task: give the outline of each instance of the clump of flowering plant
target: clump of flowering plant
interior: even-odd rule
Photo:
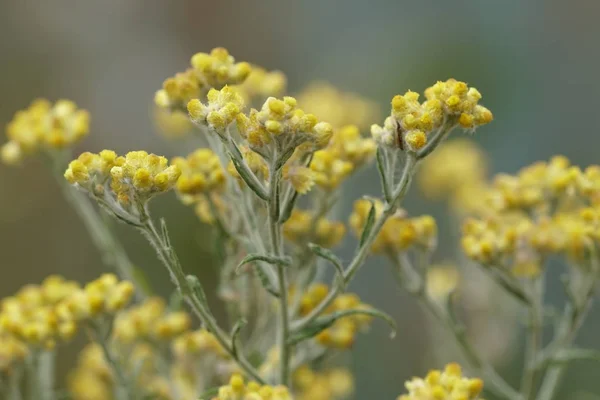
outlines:
[[[468,370],[481,378],[466,378],[457,363],[408,381],[400,400],[476,400],[484,392],[503,400],[552,400],[568,361],[595,356],[591,351],[573,348],[573,340],[586,315],[597,286],[600,213],[600,166],[580,170],[562,156],[528,167],[514,176],[502,175],[488,183],[483,158],[473,145],[463,141],[444,143],[454,130],[472,132],[493,120],[492,112],[480,104],[481,92],[456,79],[437,82],[424,91],[424,98],[412,90],[392,98],[389,115],[367,135],[364,130],[379,114],[374,102],[318,82],[296,97],[286,95],[285,75],[238,61],[223,48],[193,55],[188,69],[166,79],[154,97],[160,126],[173,128],[180,135],[191,129],[206,139],[210,146],[171,159],[139,150],[120,155],[111,150],[82,154],[68,163],[70,146],[88,133],[88,114],[66,99],[53,104],[41,99],[17,114],[7,128],[8,141],[2,148],[2,161],[12,165],[37,152],[49,159],[67,198],[83,220],[106,263],[116,274],[106,274],[84,286],[53,276],[39,285],[29,285],[0,303],[0,389],[8,399],[21,399],[22,381],[27,378],[30,399],[59,399],[52,380],[56,349],[84,330],[90,339],[68,378],[68,397],[78,400],[131,399],[195,399],[232,400],[343,399],[351,396],[355,385],[351,374],[332,358],[351,349],[357,337],[379,318],[389,324],[394,335],[397,327],[392,318],[347,289],[371,254],[387,258],[400,287],[418,299],[458,345]],[[455,294],[470,299],[465,271],[449,263],[431,263],[439,240],[437,222],[429,215],[414,216],[400,206],[416,175],[426,195],[449,199],[455,216],[466,217],[461,242],[465,263],[478,265],[505,294],[516,299],[527,320],[527,355],[519,388],[512,386],[492,367],[465,327],[472,315]],[[164,220],[153,217],[150,200],[171,190],[218,234],[220,284],[216,291],[226,303],[230,326],[221,326],[205,296],[206,285],[181,264]],[[170,275],[177,293],[168,302],[151,292],[114,234],[106,214],[143,234]],[[546,339],[542,329],[549,315],[544,300],[546,261],[551,257],[561,257],[567,265],[564,282],[568,300],[551,341]],[[347,224],[333,215],[345,183],[352,182],[357,171],[376,163],[382,187],[382,198],[357,198]],[[357,237],[354,256],[345,262],[333,251],[349,230]],[[323,271],[330,268],[334,279],[326,283]]]

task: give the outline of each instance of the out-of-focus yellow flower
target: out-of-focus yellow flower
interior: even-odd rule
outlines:
[[[194,331],[186,332],[178,336],[172,343],[172,348],[175,355],[180,358],[201,357],[210,354],[215,354],[221,357],[225,357],[227,355],[225,351],[213,334],[204,329]]]
[[[404,395],[399,396],[397,400],[429,400],[433,399],[440,400],[478,400],[483,388],[483,380],[476,378],[467,378],[463,376],[459,365],[453,363],[447,365],[443,371],[435,370],[430,371],[424,379],[420,378],[414,378],[405,384],[408,393]]]
[[[17,344],[21,342],[34,348],[40,348],[52,349],[57,341],[71,339],[77,331],[76,319],[69,315],[65,318],[60,311],[60,304],[79,290],[79,286],[75,282],[67,281],[58,276],[50,276],[40,285],[27,285],[13,296],[2,299],[0,306],[0,341],[6,340],[6,348],[0,349],[13,355],[12,359],[18,359],[21,347]]]
[[[332,190],[338,187],[346,177],[350,175],[354,168],[353,164],[340,158],[336,157],[335,152],[330,150],[331,149],[327,148],[314,153],[313,158],[310,164],[310,168],[314,173],[314,180],[316,184],[326,190]]]
[[[243,98],[236,90],[228,86],[224,86],[221,90],[211,89],[207,95],[207,103],[203,104],[199,99],[193,99],[188,102],[187,109],[190,117],[193,122],[200,125],[206,125],[220,133],[234,121],[241,111],[244,106]]]
[[[113,315],[127,306],[133,297],[134,291],[134,287],[132,283],[128,281],[119,281],[117,277],[113,274],[104,274],[97,279],[86,284],[83,289],[76,290],[70,295],[61,301],[57,308],[57,312],[60,318],[67,321],[72,320],[79,321],[96,318],[108,315]]]
[[[294,372],[293,379],[297,393],[295,397],[298,400],[332,400],[348,398],[354,392],[354,378],[348,370],[340,368],[331,369],[323,371],[314,371],[305,365],[300,367]]]
[[[434,199],[450,198],[464,186],[484,183],[487,176],[488,170],[485,154],[475,143],[468,139],[455,139],[442,144],[424,161],[417,175],[419,187],[427,197]]]
[[[312,82],[298,95],[298,99],[307,112],[313,113],[319,117],[330,122],[335,128],[339,128],[345,125],[355,125],[362,129],[366,129],[373,120],[377,120],[380,116],[380,110],[376,103],[357,94],[340,91],[331,85],[325,82]]]
[[[429,297],[435,299],[444,299],[458,287],[460,280],[460,275],[458,269],[453,265],[441,264],[439,265],[433,265],[427,269],[426,280],[426,290]]]
[[[120,313],[115,322],[113,335],[118,342],[129,343],[140,340],[169,340],[185,332],[190,328],[191,320],[188,314],[182,311],[172,312],[167,311],[165,303],[161,298],[155,297],[148,299],[142,304],[130,308],[124,312]]]
[[[191,59],[192,67],[164,81],[162,89],[155,93],[155,102],[158,107],[183,110],[191,99],[202,98],[211,89],[220,89],[227,85],[241,84],[251,72],[251,66],[245,62],[236,63],[234,58],[223,48],[214,48],[210,54],[197,52]]]
[[[251,73],[243,83],[235,87],[244,98],[247,103],[249,103],[255,98],[262,98],[263,100],[268,97],[277,97],[284,94],[287,84],[287,79],[284,73],[280,71],[268,71],[261,67],[252,64],[251,69]]]
[[[178,192],[184,195],[195,195],[222,190],[226,181],[225,171],[221,164],[219,157],[211,150],[207,148],[201,148],[188,155],[186,158],[181,157],[177,157],[171,160],[171,164],[179,168],[181,174],[178,179],[175,187]]]
[[[235,373],[231,378],[228,385],[219,388],[217,396],[212,398],[212,400],[291,400],[292,397],[287,387],[283,386],[277,386],[261,385],[255,382],[251,382],[245,383],[241,375]]]
[[[326,347],[342,349],[350,348],[354,343],[356,334],[362,329],[368,326],[372,318],[367,315],[356,314],[338,319],[331,327],[324,330],[315,337],[316,342]],[[327,285],[320,283],[315,283],[308,288],[306,292],[302,295],[300,302],[300,315],[306,315],[319,305],[326,296],[329,290]],[[356,294],[350,293],[346,293],[338,296],[330,306],[324,311],[324,315],[338,311],[354,309],[365,309],[370,307],[366,304],[361,302],[360,298]]]
[[[19,163],[23,155],[35,152],[41,149],[61,149],[72,145],[80,140],[89,133],[89,113],[85,110],[79,109],[71,100],[60,100],[53,104],[44,99],[37,99],[27,109],[17,112],[6,128],[6,133],[8,141],[2,148],[0,154],[4,163],[9,164]]]
[[[405,251],[412,246],[417,246],[426,250],[431,250],[437,243],[437,225],[435,221],[431,216],[427,215],[416,217],[408,218],[403,211],[399,211],[385,222],[381,230],[373,243],[371,250],[376,253],[384,253]],[[349,219],[349,223],[357,236],[360,236],[365,225],[371,206],[370,200],[361,199],[354,202],[354,209]],[[380,216],[383,211],[383,203],[377,199],[375,202],[376,217]]]
[[[286,239],[297,245],[304,246],[311,241],[323,247],[330,248],[338,244],[344,236],[346,230],[344,224],[340,222],[327,220],[326,218],[316,218],[309,212],[298,209],[294,209],[290,217],[283,227],[283,231]]]
[[[315,183],[316,178],[316,174],[312,169],[301,166],[287,165],[283,167],[282,173],[283,179],[289,181],[292,186],[297,192],[301,194],[305,194],[312,189]]]
[[[166,109],[158,107],[155,107],[153,114],[153,121],[158,130],[165,138],[172,139],[178,139],[184,137],[193,130],[193,123],[191,122],[187,113],[179,110],[170,111]]]

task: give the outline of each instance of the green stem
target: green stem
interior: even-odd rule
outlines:
[[[496,371],[491,365],[484,361],[470,341],[463,326],[459,324],[434,301],[428,296],[425,287],[425,283],[418,273],[403,263],[402,258],[397,256],[390,257],[395,266],[394,270],[399,282],[409,293],[413,294],[438,322],[442,324],[455,340],[469,364],[485,381],[489,390],[501,398],[508,400],[523,400],[520,394],[515,391]],[[413,281],[420,278],[420,282]],[[409,276],[412,279],[404,279]]]
[[[280,315],[280,323],[278,331],[278,341],[280,348],[280,383],[284,385],[289,385],[290,371],[291,350],[288,344],[289,332],[288,291],[287,274],[286,267],[278,263],[276,270],[279,289]],[[269,232],[271,241],[272,253],[278,257],[283,255],[281,226],[279,222],[280,211],[279,178],[280,180],[282,162],[277,161],[272,164],[270,173],[269,186],[268,217]]]
[[[227,353],[233,358],[246,374],[261,383],[265,382],[252,365],[243,355],[241,351],[234,351],[231,340],[228,336],[218,325],[211,312],[201,299],[196,296],[187,281],[185,274],[177,256],[173,248],[168,244],[168,238],[163,238],[156,228],[147,211],[145,211],[145,215],[143,215],[141,231],[155,249],[160,260],[165,266],[169,272],[172,280],[176,285],[181,295],[188,303],[192,309],[214,336]]]
[[[38,367],[37,373],[40,391],[39,396],[39,400],[54,400],[54,387],[55,355],[55,351],[42,351],[37,355],[38,359],[37,367]]]
[[[109,346],[108,341],[107,334],[101,331],[100,326],[94,324],[90,326],[90,332],[94,340],[100,345],[105,359],[114,373],[117,383],[117,387],[115,393],[115,398],[119,400],[131,400],[135,399],[134,394],[126,374],[118,360],[115,357]]]
[[[542,313],[543,295],[543,276],[531,283],[532,287],[532,301],[528,311],[529,315],[529,323],[527,327],[528,335],[526,347],[525,362],[521,386],[521,392],[524,400],[532,400],[535,395],[535,386],[537,375],[537,361],[542,344],[542,321],[543,317]]]
[[[417,160],[414,153],[408,153],[401,178],[393,191],[391,201],[386,203],[382,213],[375,222],[369,234],[349,265],[344,271],[344,287],[348,284],[362,265],[370,251],[372,245],[385,223],[395,212],[409,189]],[[305,327],[317,318],[335,299],[342,290],[342,285],[334,285],[321,303],[302,319],[296,321],[292,326],[292,330],[298,331]]]

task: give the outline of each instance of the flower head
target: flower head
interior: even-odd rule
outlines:
[[[228,86],[224,86],[221,90],[211,89],[207,95],[207,105],[203,104],[197,99],[193,99],[188,102],[187,107],[191,120],[197,124],[208,126],[220,133],[232,123],[240,112],[244,105],[242,96],[234,89]]]
[[[157,194],[165,192],[174,187],[181,173],[180,169],[175,165],[169,165],[168,161],[165,157],[159,156],[142,151],[133,151],[126,154],[124,158],[119,161],[118,165],[111,168],[110,173],[112,178],[111,187],[120,203],[127,205],[134,199],[144,202]]]
[[[155,104],[161,108],[178,109],[184,109],[190,100],[201,98],[211,89],[220,89],[227,85],[233,85],[241,83],[247,78],[251,71],[250,65],[245,62],[236,63],[234,59],[225,48],[214,48],[210,54],[198,53],[191,57],[191,68],[165,80],[162,89],[155,93]]]
[[[27,109],[17,112],[11,122],[7,125],[6,132],[9,141],[3,146],[1,151],[2,161],[8,164],[14,164],[21,160],[22,155],[44,149],[61,149],[74,144],[87,135],[89,131],[89,113],[78,108],[71,100],[60,100],[53,104],[43,99],[37,99]]]
[[[328,220],[324,217],[316,218],[312,213],[298,209],[294,209],[290,217],[285,223],[283,227],[283,233],[288,240],[299,246],[304,246],[308,243],[313,242],[323,247],[330,248],[336,246],[341,241],[345,234],[346,228],[342,222]]]
[[[171,164],[177,167],[181,172],[175,187],[178,192],[184,195],[196,195],[220,190],[224,187],[226,180],[225,170],[222,166],[219,158],[212,150],[205,148],[201,148],[188,155],[186,158],[178,157],[171,160]]]
[[[405,384],[408,393],[404,395],[399,396],[397,400],[429,400],[433,399],[446,400],[477,400],[483,388],[483,380],[475,378],[467,378],[462,375],[462,370],[458,364],[448,364],[443,371],[435,370],[430,371],[424,379],[420,378],[414,378]]]

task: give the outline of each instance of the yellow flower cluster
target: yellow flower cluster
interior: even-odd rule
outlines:
[[[231,378],[228,385],[219,387],[217,396],[212,398],[212,400],[291,400],[292,398],[287,387],[283,386],[277,386],[261,385],[255,382],[250,382],[246,384],[241,376],[235,373]]]
[[[171,164],[177,167],[182,172],[177,181],[175,188],[182,195],[193,195],[203,194],[223,189],[226,181],[225,171],[221,164],[219,157],[211,150],[207,148],[201,148],[188,155],[186,158],[181,157],[177,157],[171,160]]]
[[[476,378],[467,378],[463,376],[461,368],[458,364],[451,363],[447,365],[443,371],[435,370],[430,371],[424,379],[420,378],[414,378],[405,384],[408,394],[399,396],[397,400],[475,400],[480,399],[480,394],[483,388],[483,380]]]
[[[299,101],[307,111],[313,113],[319,117],[330,122],[336,129],[348,125],[356,125],[362,129],[368,128],[371,121],[376,120],[380,118],[380,110],[376,103],[357,94],[340,91],[333,86],[325,82],[313,82],[306,87],[298,96]]]
[[[191,68],[165,80],[162,89],[155,93],[155,102],[159,107],[175,109],[183,109],[191,99],[200,98],[210,89],[220,89],[224,86],[242,83],[249,75],[251,71],[250,65],[245,62],[236,63],[234,59],[225,48],[215,48],[209,53],[197,53],[191,57]]]
[[[182,311],[171,312],[167,311],[165,303],[162,298],[154,297],[146,300],[140,304],[130,308],[119,314],[115,321],[113,330],[113,334],[116,340],[123,343],[131,343],[135,341],[143,341],[170,340],[188,330],[191,324],[191,320],[188,314]]]
[[[469,88],[466,83],[450,79],[445,82],[439,82],[425,90],[426,101],[420,102],[418,93],[409,90],[403,95],[396,95],[392,100],[391,114],[384,122],[384,126],[372,125],[371,132],[374,139],[383,145],[404,149],[406,144],[411,150],[418,150],[426,145],[429,134],[446,124],[445,129],[449,129],[458,124],[466,129],[474,129],[478,126],[491,122],[493,118],[492,113],[478,103],[482,95],[474,88]]]
[[[128,281],[119,281],[117,277],[113,274],[104,274],[97,279],[88,283],[81,289],[76,290],[58,304],[57,309],[58,314],[61,318],[67,320],[82,321],[108,315],[113,315],[127,306],[133,297],[134,291],[134,287],[132,283]]]
[[[204,329],[200,329],[198,330],[185,332],[177,337],[172,344],[173,353],[180,358],[186,358],[202,356],[208,354],[214,354],[220,357],[225,357],[228,355],[213,334]]]
[[[372,317],[362,314],[355,314],[338,319],[332,326],[319,333],[315,338],[317,342],[323,346],[331,348],[346,349],[351,347],[354,343],[356,334],[370,323]],[[303,293],[300,304],[300,315],[306,315],[319,305],[326,296],[329,290],[327,285],[320,283],[315,283],[309,287],[305,293]],[[351,293],[346,293],[338,296],[330,306],[324,311],[323,315],[339,311],[354,309],[369,309],[368,305],[361,302],[360,298],[355,294]]]
[[[346,399],[354,392],[354,379],[351,373],[347,369],[338,368],[322,371],[315,371],[306,365],[300,367],[295,371],[293,376],[294,386],[296,392],[295,397],[296,400],[327,400]]]
[[[121,204],[128,205],[134,199],[144,202],[156,194],[167,191],[174,187],[181,173],[178,167],[174,165],[169,166],[167,158],[142,151],[129,152],[123,157],[110,150],[104,150],[97,154],[86,152],[81,154],[77,159],[70,162],[68,167],[64,174],[65,179],[70,183],[78,186],[98,196],[105,194],[105,184],[110,181],[110,187]]]
[[[444,299],[458,287],[460,280],[460,275],[458,270],[454,265],[444,264],[430,266],[427,270],[426,277],[426,289],[428,296],[432,299]]]
[[[89,113],[77,107],[71,100],[60,100],[53,104],[47,100],[37,99],[27,109],[17,112],[11,122],[7,125],[6,132],[9,141],[0,149],[0,155],[3,162],[7,164],[16,164],[23,158],[24,154],[31,153],[41,148],[50,149],[60,149],[72,145],[88,134],[89,130]]]
[[[427,250],[432,249],[437,243],[437,225],[433,217],[426,215],[410,218],[407,217],[404,211],[400,210],[386,221],[373,244],[371,250],[376,253],[391,253],[405,251],[409,248],[415,246]],[[371,201],[364,199],[354,202],[354,209],[349,219],[349,223],[357,236],[361,235],[368,217],[369,212],[371,208]],[[375,204],[376,217],[379,217],[383,211],[383,203],[376,199]]]
[[[482,201],[480,196],[468,196],[478,190],[482,191],[486,189],[488,169],[485,155],[481,148],[469,139],[455,139],[442,144],[429,156],[423,162],[417,174],[419,187],[425,196],[432,199],[449,199],[450,203],[455,209],[469,212],[481,207]]]
[[[329,123],[321,122],[312,114],[308,114],[298,108],[296,99],[292,97],[285,97],[281,100],[270,96],[263,105],[260,111],[252,109],[249,115],[239,114],[237,118],[238,131],[248,142],[251,148],[262,148],[274,142],[279,150],[284,151],[288,149],[297,147],[305,143],[310,143],[316,148],[321,148],[327,145],[333,133],[332,127]]]
[[[283,227],[283,232],[286,239],[295,244],[301,246],[306,246],[306,244],[311,242],[327,248],[335,247],[342,239],[346,231],[344,223],[336,221],[331,221],[323,217],[319,218],[315,218],[310,212],[298,209],[294,209],[290,217]]]
[[[548,162],[539,162],[523,169],[515,175],[499,175],[483,197],[487,200],[487,213],[478,219],[470,219],[464,224],[462,243],[463,251],[472,259],[484,265],[493,265],[509,269],[515,276],[526,277],[536,277],[541,270],[540,260],[550,253],[564,255],[572,259],[583,260],[590,254],[592,247],[600,243],[600,237],[597,233],[600,227],[600,166],[591,166],[583,171],[579,168],[571,165],[565,157],[554,157]]]
[[[353,125],[349,125],[336,130],[326,148],[313,152],[311,161],[308,168],[298,164],[298,160],[302,158],[306,149],[302,147],[298,148],[283,170],[283,177],[290,181],[295,190],[302,194],[307,193],[315,184],[322,189],[328,191],[334,190],[348,177],[355,171],[367,162],[372,159],[376,151],[376,145],[372,138],[362,138],[357,127]]]
[[[284,73],[280,71],[268,71],[261,67],[252,64],[251,68],[251,72],[245,81],[241,84],[235,87],[243,97],[248,104],[254,98],[260,98],[264,99],[271,96],[275,97],[280,96],[284,93],[287,85],[287,79]]]
[[[81,187],[96,195],[100,196],[104,193],[105,185],[109,178],[111,169],[115,166],[123,165],[124,159],[118,156],[114,151],[108,150],[104,150],[97,154],[88,152],[83,153],[75,160],[71,161],[64,175],[65,179],[70,183]]]
[[[236,118],[240,113],[244,105],[243,99],[239,92],[231,87],[226,86],[219,90],[211,89],[207,95],[207,105],[203,104],[199,99],[192,99],[187,104],[187,109],[190,117],[193,122],[202,126],[208,126],[219,133],[223,132]]]
[[[111,188],[116,195],[119,202],[126,205],[130,204],[134,198],[143,203],[156,194],[165,192],[174,187],[181,173],[178,167],[174,165],[169,165],[168,160],[164,157],[142,151],[133,151],[126,154],[124,158],[119,161],[118,165],[111,168],[110,172],[111,178]]]
[[[473,129],[481,125],[487,124],[493,120],[493,116],[490,110],[478,104],[479,101],[482,97],[481,93],[474,87],[469,88],[465,82],[458,81],[454,79],[449,79],[444,82],[438,81],[437,83],[425,90],[425,96],[428,101],[439,101],[446,116],[458,116],[458,122],[464,128],[469,129]]]
[[[17,360],[21,358],[25,349],[24,344],[34,347],[53,348],[58,340],[67,340],[73,337],[77,330],[77,326],[73,318],[62,318],[60,311],[60,303],[77,291],[79,287],[77,283],[65,280],[58,276],[50,276],[40,285],[28,285],[19,290],[14,296],[3,298],[0,304],[0,340],[3,344],[1,351],[12,355],[12,359]]]

